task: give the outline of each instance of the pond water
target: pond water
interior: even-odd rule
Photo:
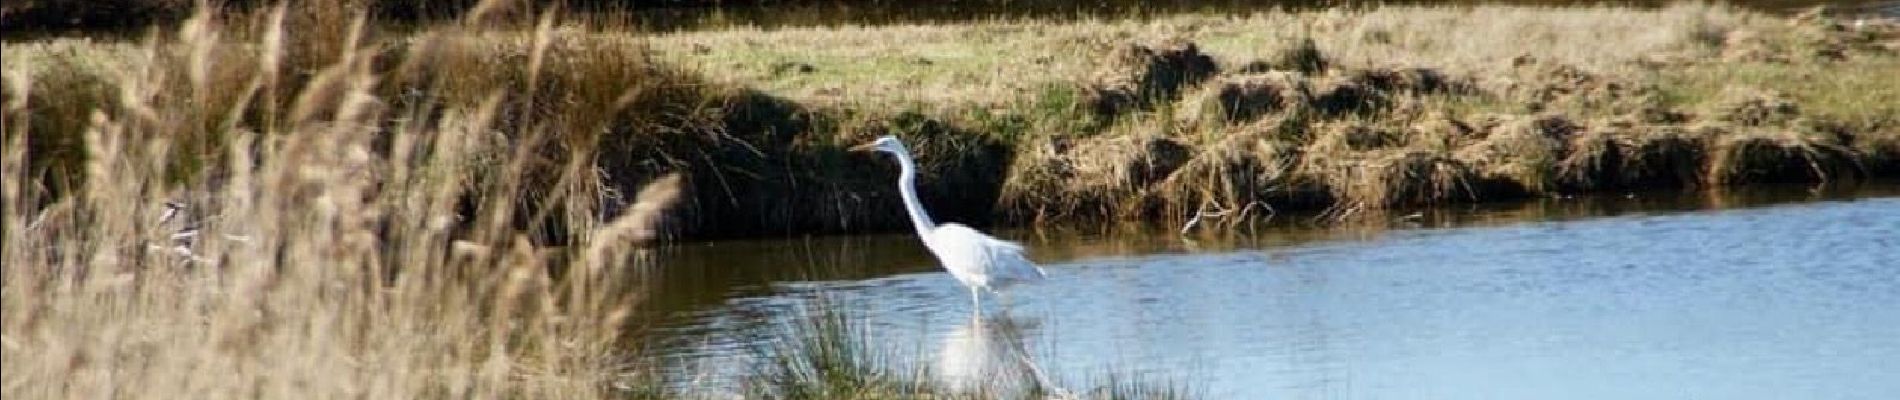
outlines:
[[[1480,206],[1395,217],[1373,226],[1317,228],[1299,216],[1249,232],[1184,237],[1170,230],[1109,229],[1120,233],[1004,232],[1026,244],[1051,275],[1047,281],[1010,290],[1007,307],[994,297],[975,318],[966,292],[907,235],[687,244],[665,250],[664,286],[651,299],[659,314],[642,333],[683,385],[719,389],[754,362],[758,345],[783,330],[781,322],[824,306],[862,322],[869,338],[898,364],[920,367],[950,385],[1022,375],[1076,391],[1089,390],[1105,372],[1184,386],[1207,398],[1456,399],[1743,398],[1876,399],[1900,392],[1900,203],[1900,189],[1889,186],[1840,191],[1776,190],[1735,194],[1637,194]]]

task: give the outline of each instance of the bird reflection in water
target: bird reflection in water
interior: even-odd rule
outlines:
[[[1036,362],[1033,354],[1028,351],[1026,340],[1038,325],[1036,320],[1012,317],[1006,311],[987,316],[974,312],[966,323],[944,337],[937,361],[937,370],[945,385],[959,391],[980,393],[993,397],[1021,397],[1026,394],[1042,393],[1053,394],[1066,393],[1055,385]]]

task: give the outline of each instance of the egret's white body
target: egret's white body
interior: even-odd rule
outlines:
[[[1017,283],[1040,280],[1046,276],[1043,270],[1025,258],[1023,247],[1018,244],[998,239],[961,224],[949,223],[938,225],[931,220],[918,198],[915,187],[916,169],[914,161],[901,141],[891,136],[884,136],[873,142],[853,148],[853,150],[871,150],[889,153],[895,156],[900,167],[899,190],[915,230],[928,249],[948,272],[971,290],[973,306],[980,308],[980,290],[995,291]]]

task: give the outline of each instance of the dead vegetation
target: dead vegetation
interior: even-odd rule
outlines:
[[[473,194],[518,200],[511,215],[539,241],[559,242],[570,224],[583,227],[626,208],[622,195],[664,172],[683,172],[682,217],[668,221],[666,233],[694,237],[853,231],[902,227],[886,164],[840,152],[842,146],[886,133],[902,135],[921,153],[923,200],[949,220],[1172,219],[1259,204],[1280,208],[1393,207],[1648,187],[1702,187],[1772,181],[1839,183],[1894,170],[1895,90],[1879,71],[1900,65],[1888,44],[1900,38],[1900,24],[1882,20],[1843,23],[1818,14],[1783,19],[1714,6],[1676,6],[1661,10],[1493,8],[1499,18],[1470,26],[1471,13],[1433,8],[1264,14],[1232,19],[1165,18],[1147,22],[1026,23],[719,31],[636,38],[581,24],[537,19],[538,32],[438,30],[422,35],[331,36],[329,43],[361,43],[376,49],[361,67],[382,78],[371,92],[378,103],[397,109],[467,107],[489,103],[488,92],[533,93],[494,99],[496,132],[533,128],[552,132],[526,167],[534,184]],[[28,123],[39,132],[83,132],[91,105],[119,96],[109,77],[139,65],[179,60],[140,58],[136,49],[66,43],[8,47],[11,70],[32,71],[34,98]],[[64,134],[30,142],[34,177],[57,189],[79,185],[80,135]],[[239,47],[159,53],[214,59],[204,81],[232,86],[202,99],[157,99],[223,104],[247,82]],[[1732,65],[1713,61],[1756,44],[1749,34],[1765,41],[1761,51],[1807,61],[1744,60]],[[295,45],[284,48],[288,60],[328,60],[336,46]],[[1551,43],[1528,48],[1495,41],[1500,32],[1519,32]],[[218,136],[180,142],[218,162]],[[1822,167],[1779,171],[1757,172],[1774,158]],[[970,51],[978,38],[1013,43],[988,54]],[[440,117],[443,110],[385,119],[377,125]],[[786,62],[812,66],[809,74],[767,71]],[[280,86],[299,87],[316,75],[291,74]],[[285,109],[294,98],[279,93],[262,105]],[[205,114],[195,124],[216,127],[231,119]],[[516,145],[522,138],[490,133],[482,139]],[[1662,26],[1652,34],[1635,35],[1630,24]],[[196,167],[167,167],[189,182]],[[292,20],[345,21],[317,13]],[[298,61],[292,69],[314,71],[319,63]],[[177,84],[195,79],[183,73],[161,81]],[[1736,141],[1772,133],[1788,139]],[[471,169],[494,169],[494,163],[470,161]],[[1401,15],[1421,21],[1411,26],[1391,19]],[[246,110],[238,120],[252,122],[258,110]],[[1411,184],[1368,179],[1425,179]]]
[[[1164,159],[1186,152],[1185,163],[1163,178],[1130,179],[1118,174],[1016,174],[1004,191],[1009,209],[1033,209],[1032,215],[1102,215],[1130,218],[1191,219],[1210,210],[1235,210],[1255,205],[1329,204],[1336,215],[1349,211],[1603,190],[1714,187],[1762,183],[1842,184],[1892,170],[1893,138],[1882,130],[1805,114],[1798,99],[1773,90],[1731,85],[1705,100],[1685,102],[1670,89],[1640,75],[1611,75],[1540,57],[1522,56],[1507,60],[1499,75],[1458,76],[1424,67],[1353,67],[1333,60],[1310,40],[1303,40],[1272,57],[1218,73],[1179,99],[1159,96],[1146,102],[1153,111],[1135,114],[1085,142],[1125,144],[1136,130],[1144,142],[1180,138]],[[1835,45],[1844,42],[1865,43],[1867,36],[1808,13],[1788,20],[1786,27],[1808,41],[1770,50],[1780,55],[1820,48],[1834,60],[1892,58],[1895,54],[1872,46]],[[1151,157],[1138,145],[1040,146],[1018,155],[1018,172],[1070,168],[1085,160],[1126,166]],[[1072,200],[1102,194],[1085,203]]]
[[[11,398],[610,397],[609,386],[638,383],[642,373],[629,368],[619,332],[640,295],[635,253],[679,192],[678,179],[655,180],[621,213],[599,226],[567,225],[574,247],[547,247],[528,240],[534,234],[518,225],[511,202],[480,193],[511,193],[539,178],[531,161],[556,143],[535,124],[501,124],[499,91],[472,105],[385,103],[376,94],[375,47],[364,41],[348,41],[311,71],[291,71],[280,24],[261,25],[254,41],[226,41],[215,18],[200,13],[177,36],[144,42],[138,51],[157,61],[101,78],[111,94],[89,108],[82,132],[37,132],[38,107],[57,107],[61,91],[37,80],[64,70],[6,70],[4,178],[3,249],[5,397]],[[84,179],[56,190],[32,164],[31,140],[77,134],[86,155],[73,172]],[[361,24],[306,28],[343,30],[347,37],[362,37]],[[422,116],[397,121],[391,115]]]
[[[1310,91],[1304,79],[1292,73],[1269,71],[1258,73],[1223,77],[1207,84],[1186,99],[1181,107],[1183,122],[1188,124],[1216,126],[1247,123],[1275,113],[1283,112],[1306,103]]]
[[[1183,88],[1198,83],[1214,74],[1217,68],[1212,58],[1201,53],[1194,43],[1169,42],[1152,47],[1135,44],[1127,44],[1116,47],[1105,57],[1105,61],[1097,72],[1093,84],[1086,86],[1087,101],[1097,113],[1112,116],[1132,111],[1152,108],[1158,103],[1174,99]]]
[[[1769,131],[1748,130],[1739,132],[1723,132],[1711,147],[1705,180],[1715,186],[1730,186],[1754,183],[1796,182],[1801,183],[1825,183],[1857,180],[1864,176],[1865,170],[1860,157],[1853,149],[1838,145],[1816,135],[1780,130]]]

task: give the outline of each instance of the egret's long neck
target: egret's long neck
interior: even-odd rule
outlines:
[[[920,236],[929,234],[936,226],[927,213],[917,195],[915,182],[916,178],[916,168],[912,159],[907,152],[896,152],[895,155],[900,166],[899,189],[912,223]]]

